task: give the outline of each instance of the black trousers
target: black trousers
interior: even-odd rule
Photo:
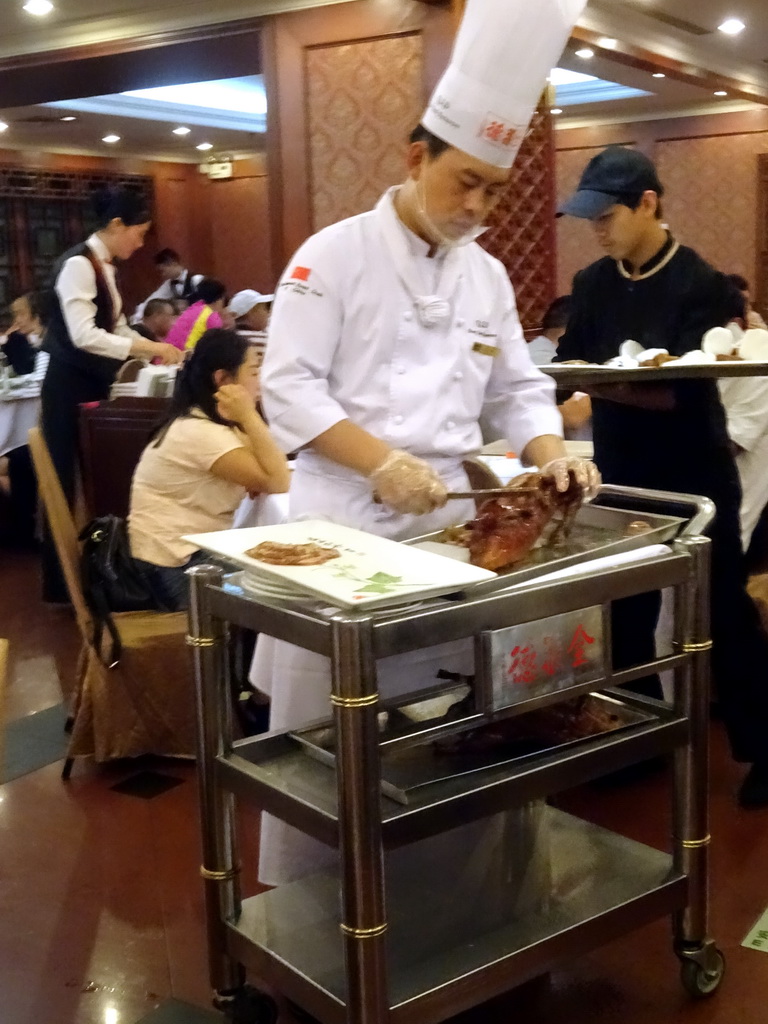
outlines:
[[[7,453],[10,485],[10,528],[12,541],[26,545],[34,542],[36,529],[37,486],[28,446],[24,445]]]
[[[740,540],[738,511],[727,498],[720,503],[715,521],[709,532],[712,543],[711,594],[712,677],[714,691],[720,705],[734,759],[741,762],[768,761],[768,639],[762,627],[757,610],[746,590],[746,568]],[[660,595],[656,592],[614,602],[612,619],[614,667],[623,669],[654,658],[654,634],[660,610]],[[661,695],[658,676],[650,676],[629,685],[631,690],[653,696]]]
[[[71,508],[74,502],[79,459],[78,446],[79,406],[84,403],[103,400],[109,396],[110,381],[84,372],[52,356],[42,387],[41,398],[41,428],[66,499]],[[44,530],[42,561],[43,583],[43,599],[49,601],[68,601],[68,595],[49,529]]]

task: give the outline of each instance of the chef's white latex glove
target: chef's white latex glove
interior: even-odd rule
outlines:
[[[371,473],[369,478],[376,497],[384,504],[400,513],[421,515],[443,506],[447,499],[447,489],[437,473],[427,462],[399,449],[390,452],[382,463]]]
[[[570,473],[572,472],[577,484],[582,487],[585,501],[590,501],[597,495],[602,481],[598,468],[592,461],[579,458],[566,456],[552,460],[541,467],[540,472],[545,476],[550,476],[554,479],[556,488],[560,492],[566,492],[570,485]]]

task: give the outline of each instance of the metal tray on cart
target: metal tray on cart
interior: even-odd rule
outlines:
[[[695,364],[672,362],[660,367],[619,368],[596,364],[549,364],[539,367],[542,371],[554,379],[559,388],[572,389],[593,384],[629,384],[658,383],[668,381],[715,379],[754,376],[768,376],[768,362],[745,361],[723,361],[707,364]]]
[[[654,544],[665,543],[680,535],[689,525],[689,518],[636,509],[616,508],[601,504],[599,497],[594,503],[581,507],[568,536],[554,544],[535,548],[528,556],[493,579],[474,584],[471,589],[472,596],[488,593],[533,580],[540,576],[599,558],[615,555]],[[434,553],[465,561],[469,560],[469,549],[442,541],[443,530],[411,539],[406,543]],[[641,519],[651,527],[645,533],[626,536],[626,531],[630,524]]]
[[[578,744],[654,721],[654,715],[630,706],[603,693],[591,693],[585,699],[611,711],[618,719],[618,724],[602,733],[593,733],[557,743],[527,740],[509,744],[492,751],[457,756],[442,754],[434,747],[434,734],[424,735],[421,742],[381,746],[381,789],[384,794],[397,802],[406,805],[427,786],[506,765],[518,764],[530,758],[537,758],[569,749]],[[323,725],[291,734],[292,738],[302,745],[308,756],[330,767],[336,766],[335,731],[332,725]],[[471,728],[492,724],[479,715],[470,724]],[[467,729],[466,719],[462,724],[462,731]],[[381,735],[386,739],[386,730]]]

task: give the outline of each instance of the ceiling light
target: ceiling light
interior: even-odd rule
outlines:
[[[659,72],[655,72],[657,73],[653,73],[653,78],[659,79],[663,79],[666,77],[665,73]]]
[[[74,115],[68,115],[66,116],[62,116],[59,120],[63,122],[69,122],[76,121],[77,117]]]
[[[618,45],[618,41],[616,38],[608,37],[601,37],[598,41],[598,46],[604,49],[609,49],[614,50]]]
[[[192,131],[189,127],[181,126],[173,129],[173,134],[179,136],[186,136]]]
[[[718,26],[719,31],[727,35],[735,36],[741,33],[746,27],[745,23],[738,18],[729,18]]]
[[[728,92],[725,90],[716,90],[713,95],[720,97],[724,97],[728,96]]]
[[[54,10],[54,4],[49,0],[29,0],[23,5],[23,9],[30,14],[37,16],[45,16]]]
[[[0,133],[3,132],[7,130],[9,126],[6,122],[2,121],[0,121]]]
[[[195,149],[202,151],[207,151],[213,149],[213,144],[208,142],[204,142],[197,145]]]
[[[582,48],[575,51],[575,55],[582,59],[587,60],[594,58],[594,51],[589,48]]]
[[[122,139],[119,135],[113,134],[109,134],[102,138],[103,143],[113,144],[118,142]]]
[[[550,113],[553,115],[559,115],[563,113],[563,112],[562,108],[556,107],[552,108],[551,107]]]

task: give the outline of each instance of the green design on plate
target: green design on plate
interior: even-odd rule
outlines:
[[[384,595],[396,592],[398,587],[412,587],[418,585],[411,582],[403,582],[403,577],[380,571],[366,577],[361,577],[352,565],[337,565],[334,576],[339,579],[343,579],[363,585],[355,588],[357,593],[379,594]]]

